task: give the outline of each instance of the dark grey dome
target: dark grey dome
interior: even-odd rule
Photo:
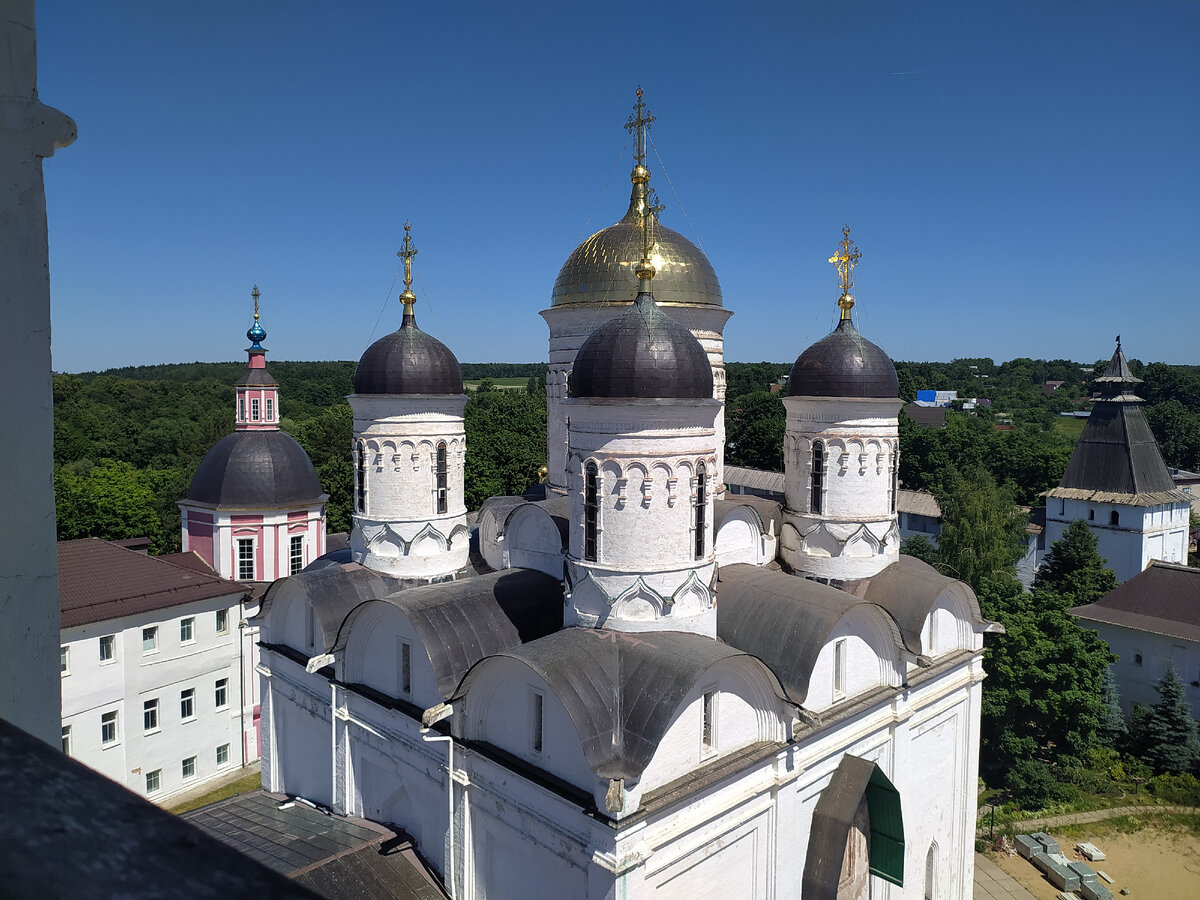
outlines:
[[[788,393],[793,396],[872,398],[897,398],[899,394],[897,374],[893,363],[881,348],[862,337],[849,319],[843,319],[832,333],[809,347],[798,357],[791,370]]]
[[[463,394],[461,370],[457,359],[446,345],[418,329],[413,314],[406,314],[401,328],[373,343],[360,358],[354,377],[354,390],[356,394]]]
[[[711,366],[706,353],[691,332],[660,309],[651,294],[643,292],[626,312],[597,329],[587,339],[577,353],[570,377],[569,392],[570,397],[709,399],[713,397],[713,382]]]
[[[237,431],[221,439],[207,454],[196,471],[187,494],[187,500],[222,507],[253,508],[274,508],[320,502],[325,498],[320,481],[306,453],[294,439],[284,432],[272,429]]]

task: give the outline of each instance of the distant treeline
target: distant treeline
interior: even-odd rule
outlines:
[[[112,539],[149,535],[155,553],[179,548],[179,501],[206,451],[233,428],[234,383],[246,364],[196,362],[54,376],[55,478],[60,539],[93,535]],[[981,461],[1001,484],[1011,482],[1022,502],[1037,503],[1037,493],[1057,482],[1073,447],[1073,435],[1060,430],[1059,411],[1079,408],[1075,400],[1091,395],[1091,378],[1102,373],[1107,360],[1092,363],[1093,373],[1073,362],[1020,359],[998,365],[983,359],[933,363],[897,363],[901,396],[911,400],[919,389],[959,390],[960,396],[992,398],[994,406],[975,415],[952,411],[946,429],[924,430],[902,418],[902,476],[907,487],[937,489],[950,468]],[[466,408],[468,505],[474,507],[491,494],[520,492],[536,478],[537,468],[545,462],[545,363],[467,363],[462,366],[465,379],[528,378],[526,390],[473,392]],[[355,362],[267,362],[280,384],[282,425],[308,452],[328,494],[329,527],[338,532],[350,528],[352,415],[345,397],[351,393]],[[727,363],[727,461],[776,471],[782,467],[782,441],[785,419],[781,393],[770,393],[770,386],[789,374],[791,363]],[[1145,381],[1136,390],[1148,402],[1147,417],[1170,466],[1200,470],[1200,367],[1132,362],[1131,369]],[[997,412],[1008,412],[1015,426],[1012,431],[996,431]],[[1046,380],[1063,380],[1063,386],[1048,395],[1041,386]]]

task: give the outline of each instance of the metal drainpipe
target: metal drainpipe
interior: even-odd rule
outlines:
[[[449,851],[446,869],[450,900],[456,900],[454,871],[455,865],[454,814],[454,796],[453,737],[449,735],[429,735],[430,727],[421,727],[420,732],[423,740],[427,742],[446,742],[448,755],[447,761],[448,789],[448,819]]]
[[[247,764],[247,756],[246,739],[244,723],[245,719],[245,695],[246,681],[244,665],[244,648],[246,621],[243,614],[242,602],[239,601],[239,652],[238,656],[239,666],[239,724],[241,752],[241,765],[244,770]]]

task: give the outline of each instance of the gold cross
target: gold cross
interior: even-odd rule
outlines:
[[[652,115],[645,115],[645,105],[642,100],[643,91],[639,84],[636,90],[637,102],[635,106],[635,115],[630,116],[625,128],[632,133],[636,130],[636,143],[634,155],[636,166],[644,166],[646,155],[646,129],[656,118]]]
[[[251,294],[254,302],[254,312],[253,317],[255,322],[257,322],[259,318],[259,304],[258,302],[261,295],[256,283],[253,287]]]
[[[850,226],[846,224],[843,228],[843,239],[840,243],[838,251],[827,261],[836,266],[838,272],[841,295],[838,304],[842,311],[841,318],[846,319],[850,318],[850,311],[855,303],[850,291],[853,285],[853,270],[862,256],[854,242],[849,239]]]
[[[404,278],[405,289],[399,297],[407,312],[411,312],[412,305],[416,302],[415,294],[410,290],[413,281],[412,270],[412,261],[419,251],[412,245],[410,233],[412,225],[410,221],[405,221],[404,226],[405,234],[403,248],[397,252],[397,256],[403,259],[405,271]]]

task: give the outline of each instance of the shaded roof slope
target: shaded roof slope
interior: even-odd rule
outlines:
[[[455,581],[409,588],[379,599],[403,611],[418,634],[432,664],[440,693],[449,700],[468,670],[481,659],[548,635],[561,628],[563,619],[562,585],[559,580],[534,570],[510,569]],[[347,616],[341,627],[334,652],[344,648],[364,604]]]
[[[1073,608],[1071,613],[1082,619],[1116,625],[1143,631],[1200,642],[1200,569],[1154,560],[1147,569],[1125,582],[1092,604]]]
[[[87,538],[58,543],[60,627],[65,628],[174,607],[201,600],[246,595],[246,586],[194,568],[174,564],[161,558],[143,555],[97,538]]]
[[[685,698],[708,668],[722,660],[748,654],[699,634],[667,631],[632,633],[572,626],[500,655],[522,661],[545,681],[565,707],[577,731],[587,760],[597,777],[637,779],[649,763]],[[466,677],[456,696],[466,696],[479,672],[486,671],[486,664],[474,668]]]
[[[820,652],[836,624],[851,608],[867,602],[844,591],[803,578],[746,564],[722,567],[717,587],[717,636],[728,644],[756,657],[766,664],[781,682],[791,700],[800,706],[805,702],[812,672]]]

